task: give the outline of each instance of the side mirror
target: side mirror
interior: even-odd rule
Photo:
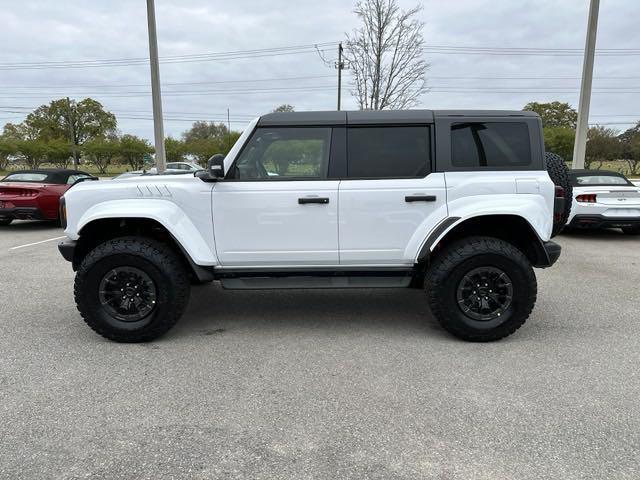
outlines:
[[[211,178],[219,179],[224,177],[224,160],[225,156],[221,154],[215,154],[208,160],[207,165],[207,172]]]

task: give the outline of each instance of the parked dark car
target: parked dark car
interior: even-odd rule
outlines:
[[[69,188],[79,182],[87,180],[97,180],[97,178],[85,172],[76,170],[58,169],[39,169],[10,172],[4,179],[0,180],[0,226],[6,226],[16,219],[31,219],[57,221],[59,214],[59,199]]]

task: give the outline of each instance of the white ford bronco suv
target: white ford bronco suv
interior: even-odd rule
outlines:
[[[533,267],[550,267],[560,255],[560,247],[550,240],[558,214],[558,190],[547,171],[540,118],[535,113],[515,111],[437,111],[383,111],[272,113],[253,120],[227,155],[214,155],[206,170],[192,175],[134,177],[117,181],[87,182],[68,191],[61,201],[61,216],[67,237],[58,248],[76,271],[75,300],[83,319],[98,333],[117,342],[149,341],[167,332],[179,319],[188,303],[190,284],[217,281],[229,289],[423,287],[432,314],[446,330],[467,341],[491,341],[510,335],[526,321],[535,304],[537,288]]]

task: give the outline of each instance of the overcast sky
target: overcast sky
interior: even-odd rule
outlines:
[[[233,129],[241,129],[250,117],[264,113],[285,102],[299,110],[321,110],[336,109],[336,70],[325,64],[310,44],[330,44],[319,47],[328,61],[336,59],[336,43],[357,25],[352,1],[340,0],[307,1],[275,0],[156,0],[160,57],[173,62],[160,64],[167,135],[177,136],[196,119],[224,120],[229,107]],[[0,0],[0,123],[23,120],[22,112],[64,95],[79,99],[92,96],[117,115],[120,131],[152,138],[151,104],[149,78],[146,14],[145,0],[21,0]],[[425,44],[438,47],[424,52],[430,66],[428,83],[433,89],[422,97],[419,108],[448,108],[519,109],[529,101],[563,100],[577,105],[582,63],[580,52],[551,50],[552,55],[506,55],[445,52],[439,47],[583,49],[589,0],[424,0]],[[640,117],[640,2],[636,0],[602,0],[597,45],[603,54],[596,57],[594,89],[590,121],[624,129]],[[305,45],[297,50],[238,54],[224,60],[217,56],[183,56],[265,49]],[[117,60],[106,65],[68,68],[69,64],[42,62]],[[343,108],[357,108],[350,91],[350,75],[346,71]],[[403,7],[415,6],[415,0],[398,0]],[[628,49],[619,52],[604,49]]]

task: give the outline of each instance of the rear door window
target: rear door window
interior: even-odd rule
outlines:
[[[520,168],[530,166],[532,160],[530,136],[527,124],[518,122],[467,122],[451,124],[451,154],[453,166],[473,169],[482,167],[506,169],[511,167]]]
[[[396,178],[420,178],[426,176],[430,171],[430,131],[428,126],[389,126],[385,127],[349,127],[347,140],[348,152],[347,177],[352,178],[369,178],[373,179]]]

